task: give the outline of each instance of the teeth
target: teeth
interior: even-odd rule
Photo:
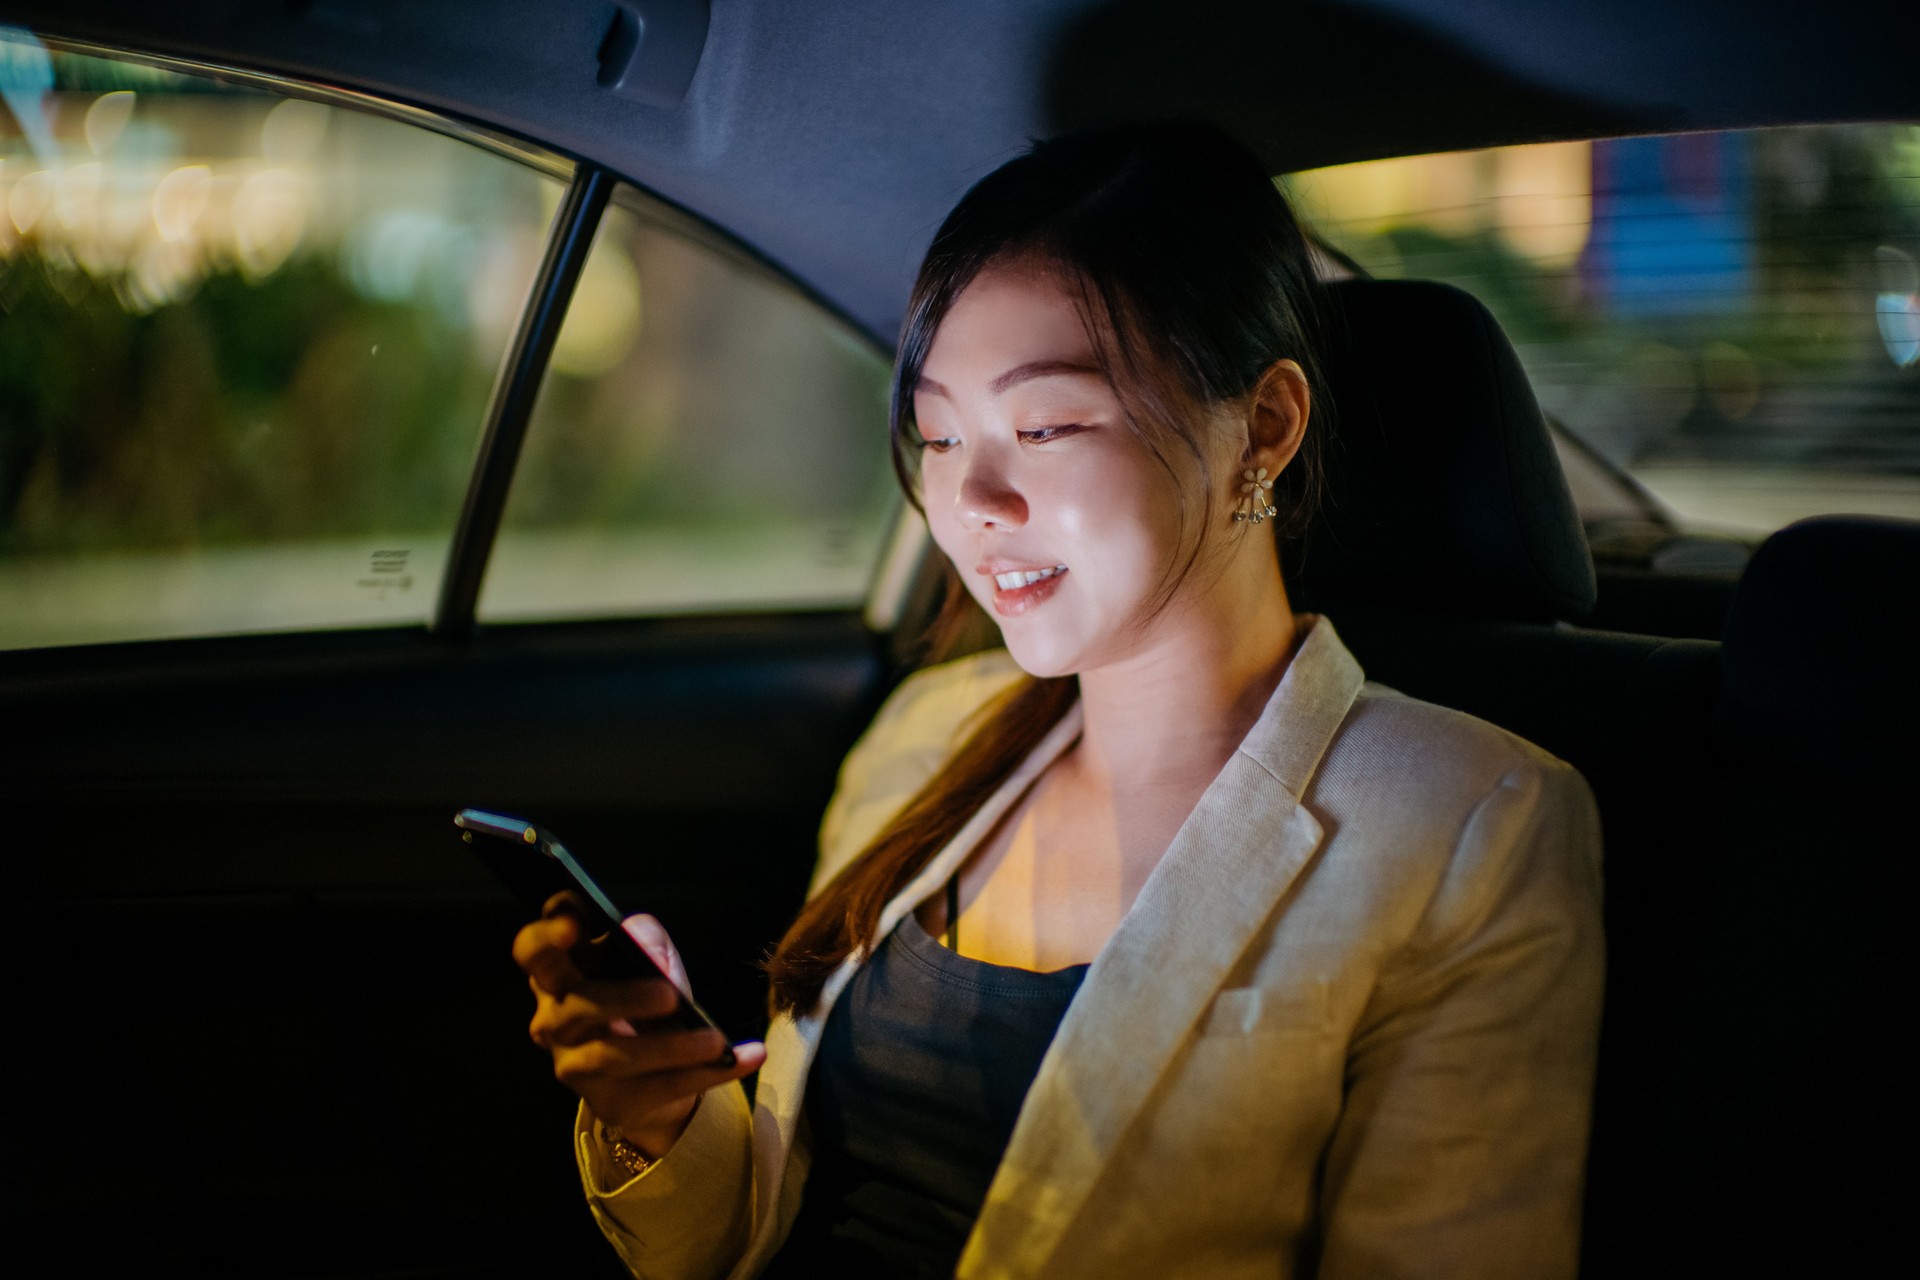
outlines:
[[[1031,571],[1017,572],[995,575],[996,584],[1003,590],[1012,590],[1055,575],[1065,570],[1063,565],[1046,569]]]

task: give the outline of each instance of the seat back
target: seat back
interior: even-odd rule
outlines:
[[[1715,891],[1701,906],[1688,963],[1669,976],[1669,1043],[1631,1064],[1642,1087],[1646,1218],[1671,1244],[1674,1273],[1868,1272],[1897,1247],[1905,1180],[1890,1175],[1886,1156],[1911,1133],[1901,1021],[1910,1001],[1896,944],[1915,886],[1915,778],[1920,775],[1920,660],[1920,522],[1838,517],[1801,522],[1771,537],[1756,554],[1736,591],[1728,622],[1694,857],[1706,865]]]
[[[1509,342],[1485,306],[1453,286],[1423,281],[1345,280],[1327,285],[1325,371],[1336,424],[1325,451],[1326,491],[1311,530],[1288,561],[1289,588],[1310,607],[1333,609],[1350,602],[1437,615],[1548,622],[1585,617],[1594,604],[1595,574],[1584,532],[1540,409]]]
[[[1329,382],[1338,420],[1323,512],[1289,567],[1289,581],[1304,606],[1329,613],[1373,680],[1498,723],[1576,765],[1594,788],[1605,838],[1608,987],[1589,1168],[1585,1269],[1589,1275],[1635,1274],[1639,1256],[1620,1247],[1637,1236],[1649,1081],[1645,1068],[1678,1033],[1671,978],[1698,960],[1700,913],[1714,891],[1715,866],[1694,856],[1703,820],[1699,807],[1721,680],[1718,643],[1585,630],[1573,624],[1593,607],[1595,588],[1591,558],[1543,417],[1511,347],[1484,306],[1457,289],[1418,282],[1347,281],[1331,286]]]

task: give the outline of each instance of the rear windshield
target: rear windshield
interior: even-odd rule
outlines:
[[[1281,183],[1329,246],[1371,276],[1448,280],[1474,293],[1494,311],[1515,344],[1546,413],[1588,448],[1591,460],[1626,474],[1683,528],[1740,535],[1761,535],[1803,516],[1836,512],[1920,516],[1920,126],[1875,124],[1764,129],[1509,147],[1353,164],[1287,175]]]

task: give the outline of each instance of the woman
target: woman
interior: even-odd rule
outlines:
[[[1039,144],[977,184],[944,223],[919,274],[901,344],[893,403],[896,462],[965,594],[997,616],[1007,647],[916,673],[897,690],[842,767],[810,900],[770,961],[774,1018],[767,1040],[717,1068],[718,1037],[652,1025],[674,996],[641,984],[582,983],[565,956],[579,930],[564,913],[527,926],[515,944],[539,1001],[532,1032],[583,1100],[576,1140],[588,1199],[604,1231],[637,1275],[1273,1276],[1548,1276],[1572,1274],[1601,975],[1597,825],[1585,783],[1565,764],[1487,724],[1368,685],[1327,619],[1293,615],[1269,521],[1292,527],[1307,516],[1326,406],[1315,407],[1312,274],[1300,228],[1253,158],[1211,129],[1170,125],[1110,129]],[[628,927],[684,980],[659,925],[638,917]],[[760,1071],[753,1108],[735,1079]]]

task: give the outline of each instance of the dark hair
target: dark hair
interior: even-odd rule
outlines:
[[[921,265],[905,318],[891,394],[892,453],[896,473],[915,505],[920,442],[913,414],[913,394],[939,326],[960,294],[989,264],[1035,262],[1060,272],[1075,293],[1102,368],[1115,389],[1129,426],[1177,480],[1176,450],[1186,452],[1214,493],[1198,425],[1202,410],[1249,395],[1277,360],[1292,358],[1316,393],[1322,385],[1316,335],[1319,292],[1305,235],[1284,198],[1250,152],[1218,129],[1194,122],[1108,126],[1040,142],[979,181],[947,216]],[[769,961],[773,1010],[797,1013],[814,1006],[826,979],[850,953],[872,944],[883,908],[980,807],[1073,703],[1077,685],[1069,678],[1022,680],[973,720],[969,739],[856,859],[807,903]],[[1279,537],[1300,534],[1317,498],[1328,406],[1316,398],[1313,426],[1274,489]],[[1218,529],[1188,508],[1185,487],[1176,485],[1187,554],[1170,570],[1157,602],[1163,606]],[[937,626],[953,626],[971,601],[949,566],[947,603]]]

